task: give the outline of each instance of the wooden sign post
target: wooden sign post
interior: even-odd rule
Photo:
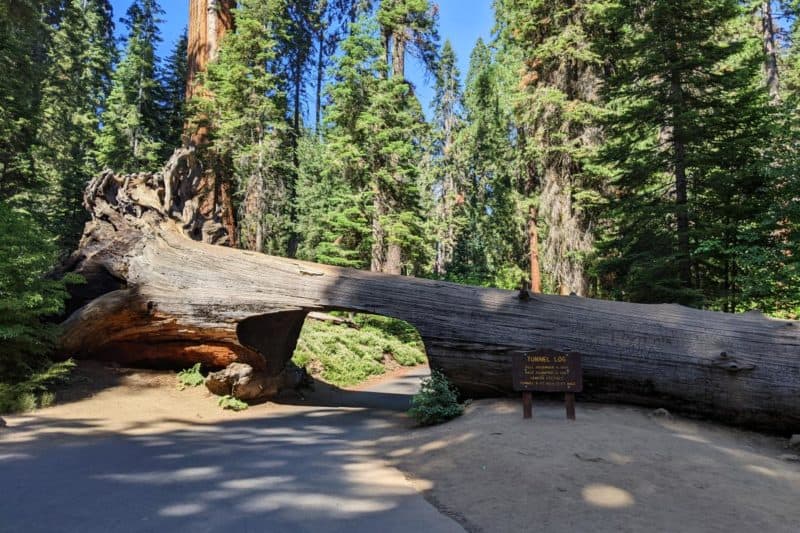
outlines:
[[[583,387],[582,376],[581,356],[577,353],[565,353],[552,350],[542,349],[517,353],[512,356],[512,377],[514,390],[523,392],[523,417],[527,419],[532,418],[532,392],[565,392],[566,415],[568,419],[575,420],[575,392],[581,392]]]

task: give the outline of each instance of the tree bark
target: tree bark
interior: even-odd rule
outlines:
[[[510,357],[517,350],[545,347],[584,354],[585,398],[664,407],[779,432],[800,432],[800,322],[768,319],[759,314],[737,315],[704,311],[673,305],[645,305],[536,294],[523,301],[513,292],[340,268],[268,256],[194,241],[200,220],[178,185],[188,181],[175,173],[197,171],[192,149],[177,151],[164,173],[121,176],[105,173],[91,181],[84,200],[92,216],[79,247],[66,268],[85,276],[87,284],[77,288],[71,305],[77,308],[64,323],[60,349],[68,355],[112,359],[126,363],[191,364],[198,361],[214,367],[243,361],[269,376],[280,376],[292,356],[306,313],[342,310],[383,315],[408,321],[420,331],[431,365],[442,370],[465,395],[493,395],[511,393]]]
[[[189,11],[188,50],[188,70],[186,94],[188,102],[200,89],[198,85],[198,75],[205,70],[209,62],[216,58],[219,48],[219,44],[226,33],[233,28],[233,17],[232,13],[235,6],[235,0],[190,0]]]
[[[220,43],[226,33],[233,29],[233,10],[235,6],[235,0],[191,0],[189,5],[188,58],[188,67],[186,91],[187,102],[196,96],[209,96],[199,84],[199,76],[218,55]],[[219,218],[226,227],[229,245],[235,245],[236,231],[231,182],[224,176],[223,165],[210,165],[202,174],[202,185],[195,188],[198,198],[198,203],[205,218]],[[203,124],[195,130],[186,129],[185,136],[191,146],[203,146],[208,144],[209,128]],[[199,122],[205,122],[206,117],[200,117]]]
[[[530,263],[531,289],[533,293],[537,294],[542,292],[540,266],[539,262],[538,231],[538,222],[537,211],[535,207],[531,206],[529,210],[529,241]]]
[[[675,213],[677,225],[677,255],[678,271],[682,284],[687,288],[692,286],[691,270],[692,272],[689,232],[688,195],[688,183],[686,171],[686,151],[682,126],[680,122],[683,110],[683,90],[679,71],[672,71],[671,76],[672,122],[671,127],[672,161],[676,195],[675,200]]]
[[[778,54],[775,36],[776,33],[772,11],[771,0],[761,2],[761,17],[763,49],[765,61],[764,65],[766,82],[771,102],[776,103],[780,101],[778,59]]]

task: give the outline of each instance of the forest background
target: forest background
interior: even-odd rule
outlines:
[[[639,302],[673,302],[730,313],[758,309],[775,316],[796,318],[800,312],[800,277],[797,260],[800,64],[796,1],[710,0],[503,0],[436,4],[429,0],[241,0],[235,13],[236,23],[201,82],[205,89],[186,101],[187,56],[185,36],[161,35],[165,14],[157,0],[0,0],[0,131],[0,375],[27,375],[46,354],[56,330],[43,319],[63,310],[66,282],[45,275],[76,246],[86,217],[81,194],[87,181],[105,167],[122,172],[157,171],[192,128],[211,126],[200,156],[230,187],[236,246],[261,252],[376,271],[506,288],[529,282],[538,291]],[[455,48],[440,24],[445,9],[462,17],[492,16],[470,27],[483,35],[466,54],[463,34]]]

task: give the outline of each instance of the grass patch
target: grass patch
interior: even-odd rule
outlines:
[[[69,380],[70,374],[76,365],[72,359],[66,361],[52,364],[43,370],[31,374],[26,380],[14,383],[0,382],[0,414],[20,413],[43,407],[47,407],[53,404],[55,400],[55,393],[50,390],[54,386],[65,383]]]
[[[351,386],[385,372],[384,357],[389,356],[402,366],[412,366],[426,362],[426,357],[422,340],[414,327],[403,321],[372,315],[355,315],[354,320],[358,328],[310,319],[305,322],[293,359],[298,366],[306,366],[313,372],[318,373],[322,379],[336,386]]]

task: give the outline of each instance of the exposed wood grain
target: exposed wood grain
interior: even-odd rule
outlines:
[[[647,305],[538,294],[521,301],[516,292],[475,287],[333,267],[232,249],[192,240],[192,216],[182,217],[175,195],[167,197],[162,175],[104,176],[92,181],[85,202],[92,214],[79,249],[70,262],[71,269],[87,276],[90,287],[115,288],[108,280],[116,280],[117,288],[106,293],[86,291],[81,306],[64,324],[63,350],[79,356],[133,359],[158,354],[166,361],[201,362],[222,366],[234,360],[249,362],[261,358],[261,367],[268,373],[279,373],[291,356],[306,313],[339,310],[378,314],[406,320],[420,330],[431,365],[440,369],[467,395],[502,395],[512,392],[510,364],[512,352],[522,349],[549,348],[583,354],[584,399],[618,400],[700,414],[735,423],[787,432],[800,432],[800,323],[769,319],[757,314],[734,315],[697,310],[675,305]]]

